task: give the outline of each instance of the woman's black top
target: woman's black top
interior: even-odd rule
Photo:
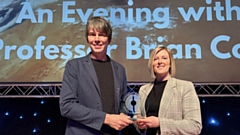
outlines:
[[[155,81],[154,84],[154,85],[152,89],[147,98],[145,105],[146,113],[147,117],[151,116],[155,116],[158,117],[158,114],[161,100],[163,92],[164,92],[164,89],[166,85],[167,81],[163,81],[159,82]],[[160,128],[148,128],[147,131],[147,135],[156,135],[156,132],[160,133]]]

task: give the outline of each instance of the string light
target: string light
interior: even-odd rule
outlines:
[[[51,122],[50,117],[47,121],[47,123],[50,123]]]
[[[36,111],[33,115],[33,116],[37,116],[37,115]]]
[[[9,116],[9,113],[7,112],[4,114],[7,116]]]
[[[43,100],[42,99],[41,104],[45,104],[45,101]]]
[[[217,120],[214,118],[210,118],[209,124],[216,126],[220,125],[219,124],[218,120]]]
[[[35,127],[32,132],[35,133],[37,132],[37,129]]]

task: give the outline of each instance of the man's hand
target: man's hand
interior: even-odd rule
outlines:
[[[122,113],[118,115],[116,114],[106,114],[105,121],[104,119],[104,124],[106,124],[113,128],[117,130],[121,130],[130,124],[132,124],[133,123],[131,119],[129,118],[131,117],[126,115]]]

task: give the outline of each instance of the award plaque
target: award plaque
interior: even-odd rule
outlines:
[[[138,93],[134,92],[130,92],[126,94],[124,98],[124,104],[125,102],[124,107],[125,111],[130,115],[135,114],[136,110],[136,106],[138,99]]]
[[[132,90],[127,92],[126,92],[123,94],[122,95],[120,107],[120,112],[125,114],[131,117],[132,120],[134,121],[137,119],[132,116],[136,115],[137,103],[140,98],[139,94],[136,92]],[[146,112],[148,109],[148,100],[146,100],[145,105]],[[142,95],[142,98],[147,99],[147,95]]]

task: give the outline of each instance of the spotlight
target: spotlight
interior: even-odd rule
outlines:
[[[47,123],[50,123],[52,121],[49,119],[48,118]]]
[[[34,128],[32,132],[35,133],[37,132],[36,128]]]
[[[4,114],[7,116],[10,114],[7,112]]]
[[[33,116],[37,116],[37,115],[36,111],[33,115]]]
[[[219,124],[218,120],[217,120],[213,118],[211,118],[209,122],[209,124],[213,125],[214,126],[218,126]]]
[[[44,104],[45,103],[43,99],[41,102],[41,104]]]

